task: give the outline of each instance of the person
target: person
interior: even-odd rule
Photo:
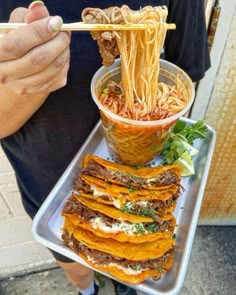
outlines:
[[[59,32],[63,17],[64,23],[75,22],[81,20],[81,11],[88,6],[104,8],[114,5],[119,6],[126,4],[134,10],[147,5],[165,5],[169,8],[168,23],[176,23],[177,30],[167,32],[164,53],[164,58],[176,64],[185,70],[194,81],[200,80],[210,66],[210,62],[207,47],[207,38],[204,14],[204,0],[182,0],[178,1],[164,0],[143,1],[135,0],[125,2],[120,0],[112,1],[108,0],[96,1],[69,1],[47,0],[45,5],[42,1],[34,1],[29,6],[26,0],[2,0],[1,5],[0,16],[1,22],[6,22],[10,14],[9,22],[25,22],[29,25],[11,30],[8,34],[1,35],[0,44],[0,131],[1,145],[15,172],[16,178],[24,207],[29,216],[33,218],[51,190],[59,178],[87,137],[99,118],[97,107],[91,98],[90,89],[90,82],[94,73],[101,65],[101,60],[96,43],[92,39],[89,32]],[[98,294],[98,288],[94,282],[94,272],[90,269],[52,251],[57,263],[64,271],[71,283],[77,287],[82,295]],[[115,283],[116,294],[135,295],[136,291],[124,285]]]

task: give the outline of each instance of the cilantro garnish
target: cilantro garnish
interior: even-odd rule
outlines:
[[[131,265],[131,268],[135,270],[140,270],[141,268],[141,266],[139,265]]]
[[[161,153],[163,157],[165,165],[166,164],[171,164],[176,160],[181,157],[181,156],[186,150],[186,148],[183,142],[187,142],[188,144],[192,145],[195,139],[205,138],[206,137],[208,133],[208,129],[204,123],[203,119],[198,121],[194,124],[188,126],[185,122],[178,120],[171,134]]]
[[[154,233],[158,231],[158,224],[155,222],[153,222],[151,223],[146,226],[146,230],[152,233]]]

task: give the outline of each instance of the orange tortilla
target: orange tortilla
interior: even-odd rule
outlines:
[[[150,179],[160,174],[169,170],[170,171],[177,175],[178,179],[178,185],[180,182],[180,168],[176,165],[170,165],[151,167],[145,167],[136,169],[132,167],[120,164],[110,161],[101,158],[95,155],[88,154],[84,157],[83,168],[87,167],[90,160],[93,160],[110,171],[115,172],[117,171],[122,173],[131,175],[134,177],[140,177],[146,179]],[[122,185],[124,185],[123,183],[118,181],[119,180],[114,180],[111,178],[106,178],[105,180]],[[100,175],[95,175],[98,177],[104,179],[104,176]],[[146,188],[148,189],[155,189],[153,188],[155,187],[151,186]]]
[[[169,271],[173,264],[174,252],[173,245],[167,245],[172,248],[167,249],[168,247],[164,250],[163,244],[166,242],[162,241],[161,243],[144,243],[140,245],[133,245],[133,248],[131,250],[132,244],[130,243],[119,243],[110,239],[105,239],[99,238],[90,233],[86,234],[87,233],[83,229],[79,230],[75,230],[75,228],[70,222],[66,217],[65,224],[65,229],[70,233],[68,234],[83,244],[90,249],[98,250],[112,255],[117,256],[117,254],[121,254],[123,258],[133,261],[133,263],[138,264],[140,260],[148,260],[152,259],[159,258],[163,255],[168,251],[170,251],[170,255],[163,263],[158,269],[142,269],[135,271],[136,270],[129,271],[129,269],[122,267],[119,262],[107,264],[101,264],[97,263],[87,255],[78,251],[74,244],[70,243],[67,245],[77,254],[89,265],[96,270],[109,273],[112,276],[124,282],[132,284],[138,284],[150,277],[153,277],[153,279]],[[157,256],[154,252],[159,252]],[[156,251],[153,250],[156,248]],[[146,255],[143,254],[146,252]],[[97,243],[97,247],[95,246]]]
[[[105,239],[96,235],[91,232],[87,231],[82,228],[71,223],[69,219],[65,218],[64,229],[67,230],[70,236],[73,235],[74,238],[79,241],[90,249],[94,249],[123,258],[136,261],[148,259],[155,259],[161,257],[169,250],[173,248],[175,243],[175,239],[162,239],[152,242],[145,242],[141,244],[136,244],[128,242],[120,242],[109,238]]]
[[[175,184],[172,184],[168,186],[159,187],[158,190],[154,189],[155,190],[141,189],[135,189],[131,190],[124,186],[122,186],[112,183],[108,183],[103,180],[96,177],[81,174],[80,176],[83,181],[88,185],[93,192],[92,195],[84,193],[83,190],[79,190],[79,193],[85,197],[94,199],[98,202],[110,205],[114,205],[122,210],[126,202],[144,201],[155,200],[166,201],[174,195],[179,194],[179,186]],[[107,198],[102,198],[104,196]]]
[[[110,232],[98,227],[93,227],[91,221],[84,220],[81,216],[75,214],[71,214],[63,212],[62,211],[62,215],[69,218],[70,222],[77,226],[79,226],[86,230],[87,230],[100,237],[107,238],[111,238],[121,242],[141,243],[146,242],[151,242],[160,239],[166,239],[171,238],[174,232],[176,225],[175,219],[172,214],[168,214],[164,215],[161,219],[165,221],[171,220],[171,227],[169,231],[151,233],[151,232],[146,233],[134,234],[130,234],[125,231],[120,230],[115,232]],[[152,217],[145,217],[137,215],[125,213],[111,206],[104,205],[82,197],[75,196],[79,202],[80,202],[91,210],[100,212],[104,214],[109,217],[119,221],[126,221],[130,222],[134,224],[147,223],[153,223],[154,221]]]
[[[173,252],[172,254],[168,259],[164,265],[162,266],[160,271],[155,270],[151,270],[145,269],[147,270],[142,270],[141,273],[133,274],[128,274],[123,270],[116,265],[101,265],[93,263],[83,254],[79,253],[79,256],[89,265],[98,271],[107,272],[111,275],[119,280],[127,283],[136,285],[144,281],[150,277],[154,277],[154,278],[165,273],[169,271],[173,264]]]

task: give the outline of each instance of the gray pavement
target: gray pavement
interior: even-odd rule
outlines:
[[[197,228],[188,270],[183,287],[179,295],[232,295],[236,294],[236,227],[224,227],[202,226]],[[25,294],[40,295],[73,295],[77,294],[76,290],[67,280],[63,272],[57,268],[45,271],[31,274],[25,276],[6,279],[0,282],[0,295],[21,295]],[[98,295],[114,295],[112,283],[107,279],[105,288],[101,289]]]

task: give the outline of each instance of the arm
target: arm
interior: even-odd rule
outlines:
[[[0,138],[5,137],[17,131],[34,113],[43,103],[51,92],[56,90],[62,87],[66,84],[67,74],[69,68],[70,50],[69,52],[70,34],[63,32],[54,31],[52,27],[53,24],[59,27],[61,24],[60,18],[55,18],[49,17],[46,7],[35,7],[34,9],[28,10],[21,8],[15,10],[11,15],[10,22],[21,22],[24,20],[30,24],[23,27],[13,30],[2,37],[0,44]]]

